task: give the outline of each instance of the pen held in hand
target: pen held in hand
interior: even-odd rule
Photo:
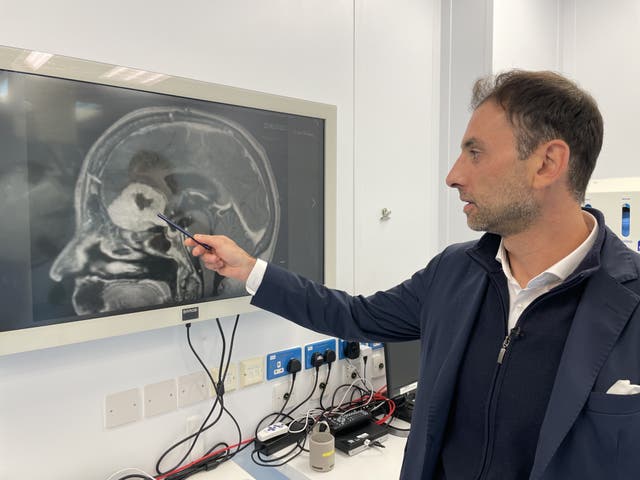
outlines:
[[[189,232],[185,229],[181,227],[177,224],[161,213],[158,213],[157,216],[163,220],[171,226],[190,238],[203,247],[208,251],[213,251],[213,248],[209,245],[205,243],[199,241]]]

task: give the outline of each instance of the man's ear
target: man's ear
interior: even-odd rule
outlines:
[[[564,140],[559,139],[555,139],[539,145],[538,154],[538,161],[536,165],[537,169],[535,173],[534,187],[543,188],[547,187],[557,182],[565,177],[569,168],[570,148]]]

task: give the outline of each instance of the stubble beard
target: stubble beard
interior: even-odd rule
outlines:
[[[468,226],[475,231],[482,231],[499,235],[503,237],[514,235],[522,232],[529,228],[540,215],[540,207],[535,200],[531,189],[521,184],[511,184],[503,186],[499,201],[492,205],[476,206],[476,212],[467,215]]]

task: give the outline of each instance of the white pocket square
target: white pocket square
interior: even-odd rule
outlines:
[[[640,385],[631,384],[629,380],[618,380],[607,390],[606,394],[626,395],[640,394]]]

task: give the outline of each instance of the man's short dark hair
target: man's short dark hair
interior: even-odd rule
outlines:
[[[587,185],[594,168],[602,145],[603,135],[603,120],[596,102],[591,95],[563,76],[549,71],[536,72],[519,70],[514,70],[479,79],[474,85],[471,105],[474,110],[487,100],[493,100],[505,110],[507,117],[514,128],[517,144],[518,156],[522,159],[527,159],[541,143],[556,139],[563,139],[569,146],[571,152],[568,171],[569,187],[577,201],[583,202]]]

